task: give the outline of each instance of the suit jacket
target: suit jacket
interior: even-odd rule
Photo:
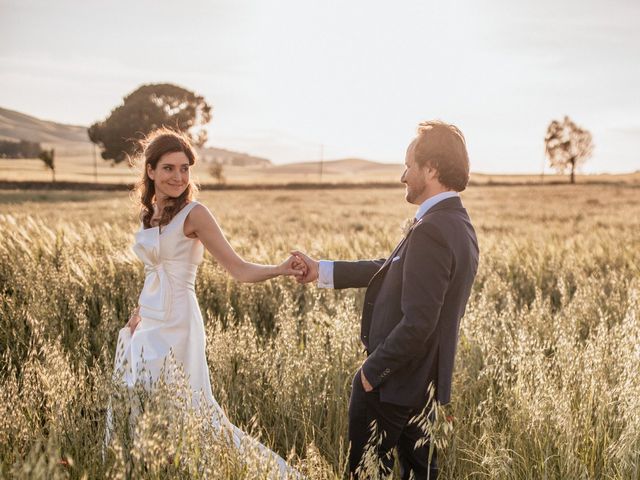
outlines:
[[[437,400],[444,404],[450,401],[451,385],[460,321],[464,313],[478,266],[479,252],[475,231],[459,197],[452,197],[437,203],[416,223],[387,259],[348,262],[340,261],[334,263],[334,289],[367,287],[361,321],[361,339],[369,355],[362,368],[366,377],[374,388],[378,388],[381,401],[403,406],[420,407],[426,403],[429,383],[433,381]]]

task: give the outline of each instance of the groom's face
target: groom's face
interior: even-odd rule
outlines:
[[[415,139],[409,146],[406,153],[405,162],[405,169],[401,177],[401,182],[405,184],[406,188],[405,197],[408,203],[419,205],[426,199],[427,189],[427,168],[422,168],[415,162],[415,147],[418,139]]]

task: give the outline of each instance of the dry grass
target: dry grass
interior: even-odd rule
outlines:
[[[477,230],[481,249],[481,266],[461,332],[452,403],[446,410],[454,416],[453,433],[438,436],[446,445],[441,454],[442,478],[572,478],[636,479],[640,474],[640,236],[640,189],[619,186],[545,187],[473,187],[463,196]],[[127,194],[93,192],[0,192],[0,459],[0,475],[18,478],[245,478],[246,466],[196,417],[185,415],[177,423],[175,405],[162,401],[171,391],[151,397],[134,439],[122,427],[103,460],[101,449],[107,400],[115,392],[109,381],[117,331],[124,323],[141,287],[142,271],[129,249],[136,223]],[[280,279],[257,285],[235,284],[208,257],[201,269],[196,289],[207,324],[207,352],[215,395],[235,423],[246,426],[284,456],[314,478],[342,478],[345,471],[347,403],[351,376],[363,358],[357,338],[362,291],[322,291]],[[233,245],[250,260],[275,262],[295,246],[323,258],[360,258],[386,255],[399,239],[401,223],[414,209],[402,201],[402,189],[374,190],[207,192],[200,199],[214,211]]]

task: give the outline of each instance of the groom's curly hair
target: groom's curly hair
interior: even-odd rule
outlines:
[[[447,188],[460,192],[466,188],[469,178],[469,162],[465,139],[463,134],[456,126],[437,120],[423,121],[418,125],[415,149],[415,161],[421,168],[426,167],[434,168],[438,173],[438,181]]]

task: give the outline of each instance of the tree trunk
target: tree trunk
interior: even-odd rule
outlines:
[[[570,161],[571,167],[570,182],[571,184],[575,184],[575,160],[573,159]]]

